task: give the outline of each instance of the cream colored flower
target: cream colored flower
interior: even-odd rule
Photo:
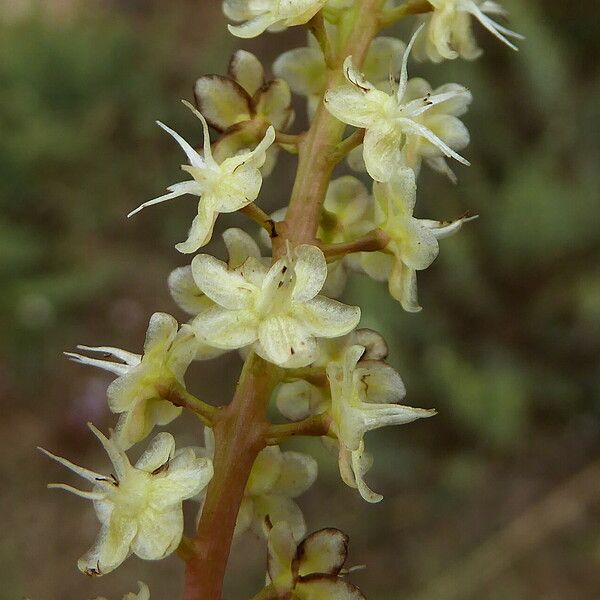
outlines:
[[[408,55],[420,30],[415,33],[404,54],[399,82],[396,92],[390,95],[377,89],[372,83],[368,82],[354,66],[350,56],[344,63],[344,71],[349,84],[326,91],[324,99],[327,109],[340,121],[366,130],[363,148],[363,156],[368,173],[374,180],[383,182],[388,181],[399,168],[406,165],[406,158],[402,151],[409,138],[414,136],[424,138],[444,156],[451,157],[464,164],[470,164],[431,130],[422,123],[422,115],[438,104],[448,101],[454,101],[467,93],[463,87],[451,87],[438,94],[425,96],[408,102],[404,101],[408,83],[407,66]]]
[[[309,116],[313,116],[327,86],[327,78],[325,60],[321,49],[313,35],[309,33],[307,46],[288,51],[279,56],[273,65],[273,70],[277,77],[284,79],[288,82],[294,93],[307,97]],[[365,77],[379,89],[388,88],[390,77],[395,77],[400,70],[402,57],[405,49],[404,43],[396,38],[388,37],[378,37],[373,40],[367,53],[363,67]],[[331,32],[335,35],[335,27],[330,27]]]
[[[83,573],[94,576],[104,575],[115,569],[132,553],[143,559],[150,560],[161,559],[173,552],[179,544],[183,531],[182,501],[198,494],[208,483],[214,474],[211,461],[205,458],[197,458],[191,448],[175,451],[175,442],[172,436],[165,432],[158,434],[136,464],[132,466],[124,451],[114,440],[110,440],[90,424],[92,430],[104,447],[113,465],[113,474],[105,476],[76,465],[65,459],[40,448],[47,455],[93,484],[93,489],[87,493],[65,484],[49,484],[49,488],[60,488],[92,501],[102,528],[93,547],[78,560],[78,567]]]
[[[480,56],[482,51],[477,45],[472,32],[471,23],[473,17],[498,39],[514,50],[518,48],[507,38],[524,39],[521,35],[504,27],[492,19],[489,15],[503,16],[507,14],[504,8],[499,4],[491,0],[428,0],[434,10],[420,18],[426,26],[424,34],[417,42],[415,48],[415,56],[419,61],[427,58],[433,62],[440,62],[445,59],[454,59],[460,57],[469,60],[473,60]]]
[[[249,529],[258,535],[266,535],[264,527],[266,516],[272,523],[287,522],[292,530],[294,539],[299,540],[306,534],[305,521],[301,510],[295,500],[299,496],[308,490],[316,480],[318,469],[316,461],[307,454],[291,451],[282,451],[279,446],[269,446],[262,450],[258,455],[251,470],[237,518],[234,536],[238,537]],[[215,450],[214,434],[210,428],[205,428],[205,447],[201,453],[212,460]]]
[[[282,31],[288,27],[305,24],[325,5],[326,0],[223,0],[223,10],[227,18],[235,22],[241,22],[241,25],[228,25],[229,31],[235,36],[242,38],[253,38],[268,30],[273,32]]]
[[[271,124],[277,131],[286,131],[294,120],[291,92],[288,83],[282,78],[266,81],[263,66],[253,54],[244,50],[238,50],[233,55],[229,63],[228,76],[206,75],[196,81],[194,91],[197,105],[209,124],[222,134],[212,148],[214,158],[218,163],[241,152],[249,152],[261,139],[265,128]],[[262,177],[269,175],[275,165],[279,147],[274,143],[267,149],[265,162],[261,169]]]
[[[387,426],[406,424],[420,418],[433,416],[436,411],[410,407],[397,404],[405,395],[405,387],[399,375],[389,366],[381,363],[367,361],[367,365],[359,362],[365,351],[364,347],[358,345],[347,348],[342,362],[333,362],[328,365],[327,372],[331,390],[331,406],[328,413],[332,421],[331,430],[338,439],[340,454],[340,472],[345,482],[352,487],[357,487],[362,497],[369,502],[379,502],[383,497],[371,491],[364,482],[364,474],[369,466],[364,456],[364,435],[369,431]],[[347,469],[349,460],[351,469]]]
[[[176,132],[159,122],[158,124],[176,140],[184,151],[190,163],[181,167],[192,176],[193,180],[177,183],[168,188],[169,193],[144,203],[128,215],[130,217],[145,208],[187,194],[201,196],[198,206],[198,213],[192,223],[187,240],[175,246],[181,253],[192,253],[208,243],[212,235],[214,224],[219,213],[229,213],[237,211],[254,201],[258,196],[262,183],[262,177],[259,169],[265,163],[265,153],[275,139],[274,129],[269,127],[263,139],[252,152],[243,152],[217,163],[212,155],[207,121],[190,103],[183,102],[201,120],[204,133],[204,151],[202,156]]]
[[[358,588],[341,578],[342,570],[347,557],[348,547],[348,536],[339,530],[330,528],[320,530],[309,535],[299,544],[295,541],[291,529],[287,523],[281,522],[273,525],[269,533],[268,542],[268,582],[278,598],[301,600],[366,600]]]
[[[123,600],[149,600],[150,594],[148,586],[144,582],[138,581],[139,590],[137,594],[132,592],[128,593],[123,596]],[[94,600],[107,600],[103,597],[99,597]]]
[[[385,249],[387,253],[392,255],[391,264],[380,258],[381,253],[363,254],[361,264],[367,273],[380,280],[389,277],[389,289],[392,296],[399,301],[404,309],[410,312],[420,311],[417,295],[416,271],[426,269],[437,257],[439,250],[438,239],[448,236],[458,231],[464,223],[477,217],[466,216],[451,222],[443,222],[414,218],[413,213],[416,200],[416,187],[414,171],[408,168],[400,170],[393,179],[386,183],[375,183],[373,188],[376,205],[375,224],[389,236],[390,240]]]
[[[348,306],[319,294],[327,276],[327,268],[324,254],[316,246],[300,245],[267,269],[261,262],[251,257],[238,269],[230,269],[227,264],[209,255],[197,255],[192,262],[193,277],[197,285],[216,305],[201,313],[193,322],[193,326],[200,336],[210,344],[225,349],[236,349],[255,343],[255,351],[265,359],[282,366],[305,366],[314,360],[317,346],[315,338],[343,336],[356,327],[360,318],[360,308]]]
[[[413,101],[430,96],[439,96],[449,91],[456,91],[458,95],[448,100],[439,103],[433,106],[427,111],[416,117],[415,121],[432,132],[447,145],[455,151],[464,149],[470,141],[469,133],[466,127],[458,117],[465,114],[472,99],[471,93],[461,85],[453,83],[446,84],[433,90],[428,82],[420,78],[408,79],[402,103],[407,104]],[[447,164],[443,152],[434,144],[422,136],[416,135],[407,135],[404,146],[401,151],[403,164],[413,169],[418,176],[422,160],[432,169],[448,176],[452,182],[456,184],[456,176]],[[351,152],[348,158],[348,162],[352,169],[362,171],[366,169],[362,156],[362,147],[358,147]]]
[[[158,387],[168,388],[173,382],[184,386],[184,374],[197,353],[198,341],[190,325],[183,325],[179,328],[176,320],[170,315],[163,313],[156,313],[151,316],[146,336],[143,356],[113,347],[91,347],[80,345],[78,349],[103,354],[103,359],[92,358],[71,352],[64,353],[72,360],[79,363],[94,366],[114,373],[119,376],[108,386],[107,394],[109,406],[113,413],[121,414],[117,427],[116,435],[120,445],[126,449],[145,438],[152,430],[155,425],[166,425],[181,414],[182,409],[161,398]]]

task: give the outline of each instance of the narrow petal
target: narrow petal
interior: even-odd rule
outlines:
[[[175,184],[169,188],[170,192],[166,194],[148,201],[142,204],[128,214],[127,217],[129,218],[146,208],[172,199],[186,194],[201,195],[203,190],[202,186],[197,181],[186,181]]]
[[[464,216],[453,221],[442,221],[420,220],[421,224],[430,229],[434,236],[438,239],[442,239],[450,236],[457,232],[461,229],[463,224],[477,219],[479,215],[464,215]]]
[[[135,366],[141,362],[141,355],[129,352],[118,348],[101,346],[102,347],[93,347],[82,345],[78,345],[76,348],[90,352],[97,352],[106,354],[118,359],[130,366]]]
[[[64,466],[78,475],[94,484],[96,484],[104,480],[105,476],[79,466],[62,457],[56,455],[40,447],[37,447],[38,450],[53,460]]]
[[[425,25],[423,23],[414,33],[403,55],[400,72],[400,75],[397,92],[397,101],[400,103],[405,93],[408,79],[407,64],[410,53],[418,36]]]
[[[296,551],[296,544],[290,526],[284,522],[279,522],[273,524],[268,536],[268,561],[267,570],[270,579],[279,594],[285,594],[293,589],[294,581],[294,576],[292,572],[292,564]]]
[[[157,121],[158,125],[175,139],[181,147],[186,155],[191,166],[202,169],[206,168],[206,161],[187,141],[176,132],[161,122]]]
[[[73,361],[82,364],[96,367],[110,372],[120,376],[125,374],[131,368],[129,365],[87,357],[76,353],[68,352],[64,352],[63,354]]]
[[[419,312],[423,308],[418,304],[416,271],[409,268],[400,261],[395,261],[389,279],[389,289],[391,296],[400,303],[405,311],[410,312]]]
[[[116,476],[120,481],[132,469],[131,465],[123,449],[116,444],[114,440],[110,439],[110,440],[91,423],[87,423],[90,429],[99,440],[107,453],[114,467]]]
[[[366,455],[363,441],[361,441],[359,448],[351,453],[351,463],[357,488],[362,498],[369,503],[377,503],[383,500],[383,496],[373,491],[366,483],[364,479],[364,476],[372,465],[372,460]]]

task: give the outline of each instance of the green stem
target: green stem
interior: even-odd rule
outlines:
[[[374,229],[363,237],[349,242],[329,244],[319,244],[320,247],[327,259],[338,259],[352,253],[361,252],[370,252],[383,250],[390,241],[389,236],[379,229]]]
[[[382,28],[390,26],[407,16],[426,13],[433,11],[433,6],[426,0],[409,0],[401,5],[388,10],[384,12],[380,20],[380,25]]]
[[[266,445],[276,445],[291,437],[300,436],[322,436],[327,435],[330,425],[330,419],[325,415],[321,414],[296,422],[278,425],[271,425],[266,432]]]

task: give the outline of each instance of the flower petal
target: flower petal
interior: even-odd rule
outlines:
[[[212,301],[199,289],[194,280],[191,265],[177,268],[170,273],[168,280],[168,284],[171,295],[180,308],[189,314],[195,316],[212,305]]]
[[[258,113],[265,116],[274,127],[279,130],[284,130],[290,122],[293,112],[291,106],[291,92],[288,83],[283,79],[276,79],[263,86],[257,96],[256,107]]]
[[[240,84],[250,96],[253,96],[264,83],[264,70],[260,61],[255,55],[239,48],[232,56],[229,64],[228,71],[229,76]]]
[[[252,301],[256,288],[245,280],[240,273],[229,268],[227,264],[210,255],[200,254],[193,259],[191,266],[194,280],[199,289],[218,305],[231,310],[241,309],[249,307]]]
[[[256,341],[258,334],[256,317],[251,313],[241,310],[229,310],[218,306],[214,306],[195,318],[192,325],[199,336],[210,345],[227,350],[241,348]]]
[[[294,589],[294,593],[298,600],[367,600],[357,587],[335,576],[321,575],[316,575],[304,578],[297,583]]]
[[[213,228],[218,214],[205,204],[202,200],[198,210],[198,214],[193,220],[188,233],[188,238],[183,242],[176,244],[175,247],[179,252],[187,254],[195,252],[209,242],[212,236]]]
[[[293,91],[297,94],[308,96],[312,94],[320,94],[326,88],[326,72],[324,59],[322,53],[319,49],[310,47],[302,47],[285,52],[278,57],[273,64],[273,71],[276,76],[286,80]]]
[[[137,516],[138,531],[131,545],[132,551],[139,557],[145,560],[159,560],[172,553],[178,546],[183,533],[183,513],[181,505],[170,510],[160,512],[152,508],[148,507]]]
[[[279,476],[271,488],[272,493],[294,498],[302,494],[310,488],[316,480],[318,472],[318,465],[314,458],[306,454],[292,451],[287,451],[282,453],[282,462]]]
[[[150,473],[164,466],[173,457],[175,450],[175,441],[172,435],[167,432],[162,432],[156,435],[135,465],[136,469],[145,471]]]
[[[322,288],[327,277],[327,264],[323,252],[315,246],[304,244],[294,248],[294,256],[293,267],[295,278],[295,282],[292,296],[293,300],[300,303],[308,301],[314,298]]]
[[[284,594],[292,590],[294,583],[294,576],[292,572],[292,564],[296,551],[296,544],[290,526],[284,522],[279,522],[273,524],[268,536],[268,560],[267,569],[269,577],[273,585],[279,594]]]
[[[402,156],[401,149],[402,135],[386,120],[378,120],[367,128],[363,145],[363,156],[367,171],[372,178],[376,181],[382,182],[389,181],[393,176],[402,166]]]
[[[261,252],[259,246],[250,235],[243,230],[238,228],[230,228],[224,231],[222,235],[228,252],[228,265],[230,269],[234,269],[240,266],[251,256],[257,259],[261,259]]]
[[[403,309],[408,312],[419,312],[423,308],[418,304],[416,271],[408,267],[401,261],[395,261],[389,279],[389,291],[393,298],[397,300],[401,304]]]
[[[349,537],[339,529],[327,528],[315,532],[306,537],[298,547],[297,556],[300,577],[314,573],[336,575],[340,572],[347,558]]]
[[[279,446],[270,446],[263,449],[258,455],[253,465],[246,487],[246,493],[251,496],[262,495],[270,492],[280,476],[283,463],[283,457]]]
[[[199,110],[204,116],[209,124],[218,130],[223,131],[239,122],[251,119],[254,114],[253,103],[251,98],[244,88],[237,82],[232,79],[216,75],[207,75],[197,79],[194,88],[194,93]]]
[[[360,320],[361,312],[359,307],[349,306],[335,300],[319,295],[304,304],[300,304],[295,307],[295,314],[302,324],[305,327],[315,336],[328,338],[341,336],[348,333],[357,326]]]

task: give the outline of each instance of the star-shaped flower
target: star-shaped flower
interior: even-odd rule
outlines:
[[[416,271],[426,269],[435,259],[439,252],[438,239],[448,236],[458,231],[464,223],[477,217],[466,216],[451,222],[443,222],[414,218],[413,213],[416,200],[416,187],[414,171],[407,168],[400,170],[392,180],[386,183],[375,183],[373,188],[376,205],[375,224],[389,236],[390,240],[385,249],[392,257],[389,263],[381,259],[381,253],[363,254],[361,264],[367,273],[379,280],[389,277],[389,289],[392,296],[399,301],[406,311],[415,312],[421,310],[417,297]]]
[[[242,38],[253,38],[268,30],[274,32],[283,30],[288,27],[305,24],[325,5],[326,0],[223,0],[223,10],[227,18],[235,22],[240,22],[242,25],[228,25],[229,31],[235,36]]]
[[[198,213],[192,223],[187,240],[175,246],[181,253],[192,253],[208,243],[212,235],[214,224],[219,213],[231,213],[239,210],[256,199],[262,185],[262,176],[259,169],[264,164],[267,150],[272,144],[275,138],[274,128],[269,127],[262,141],[251,151],[245,151],[225,159],[219,163],[213,158],[207,122],[201,113],[188,103],[183,102],[202,122],[204,137],[204,150],[202,156],[177,133],[160,122],[157,123],[176,140],[184,151],[190,163],[181,167],[194,178],[188,181],[177,183],[168,188],[169,193],[144,203],[128,215],[130,217],[145,208],[187,194],[199,196]]]
[[[348,348],[341,362],[331,362],[327,368],[327,376],[330,384],[331,406],[328,413],[331,418],[331,430],[338,440],[340,455],[340,472],[345,482],[352,487],[357,487],[362,497],[369,502],[379,502],[383,497],[371,491],[364,482],[364,475],[370,465],[364,458],[364,435],[369,431],[387,426],[406,424],[418,419],[433,416],[436,411],[404,406],[396,403],[405,396],[405,387],[398,374],[390,367],[383,363],[359,362],[365,351],[364,346],[356,345]]]
[[[350,125],[365,129],[365,137],[363,147],[363,156],[367,171],[374,180],[383,182],[389,180],[397,170],[406,164],[403,148],[411,136],[423,137],[443,155],[468,165],[468,161],[458,154],[445,142],[422,122],[421,116],[437,104],[458,98],[468,93],[461,86],[449,88],[440,93],[432,94],[410,101],[404,101],[408,83],[407,60],[420,29],[413,36],[404,54],[399,82],[395,93],[389,94],[379,90],[356,69],[350,56],[344,63],[344,72],[349,85],[344,85],[327,91],[324,98],[327,109],[339,120]]]
[[[270,587],[276,595],[274,597],[283,599],[306,600],[366,600],[358,588],[341,578],[348,551],[348,536],[339,530],[330,528],[320,530],[309,535],[298,545],[288,524],[283,521],[273,525],[269,533],[268,542],[268,578]]]
[[[434,10],[421,17],[426,27],[424,34],[417,42],[415,49],[415,56],[420,60],[427,58],[433,62],[440,62],[445,59],[454,59],[460,57],[469,60],[473,60],[480,56],[482,51],[478,46],[473,36],[471,22],[474,18],[498,39],[514,50],[519,49],[507,38],[524,39],[523,36],[499,24],[488,15],[503,16],[507,14],[504,8],[496,2],[491,0],[428,0]]]
[[[327,276],[327,266],[323,253],[315,246],[299,245],[268,268],[251,256],[239,269],[230,269],[227,264],[209,255],[197,255],[191,264],[196,285],[216,304],[195,318],[193,325],[199,336],[210,344],[225,349],[237,349],[256,342],[255,349],[260,356],[278,365],[299,367],[312,363],[317,348],[316,339],[343,336],[356,327],[360,318],[360,308],[348,306],[319,294]]]
[[[76,465],[65,459],[40,448],[47,455],[93,484],[92,491],[82,491],[65,484],[49,484],[49,488],[60,488],[92,501],[102,528],[93,547],[78,560],[78,567],[83,573],[94,576],[104,575],[115,569],[132,553],[143,559],[150,560],[162,559],[175,550],[181,539],[183,531],[183,519],[182,502],[199,493],[209,482],[213,474],[212,462],[205,458],[198,458],[190,447],[175,452],[175,442],[172,436],[165,432],[158,434],[133,467],[123,449],[112,439],[107,438],[91,424],[89,425],[104,447],[113,465],[113,474],[105,476]]]
[[[188,325],[182,325],[180,329],[174,317],[164,313],[155,313],[151,317],[146,335],[143,356],[113,347],[92,347],[80,345],[79,349],[105,355],[101,360],[70,352],[64,353],[72,360],[79,363],[94,366],[119,375],[108,387],[107,394],[109,407],[114,413],[121,414],[117,428],[116,435],[122,447],[126,449],[145,438],[151,431],[155,425],[166,425],[181,414],[182,409],[161,398],[159,388],[168,388],[173,382],[184,386],[184,374],[198,351],[198,341],[192,328]]]
[[[327,75],[325,61],[322,50],[312,34],[308,34],[308,43],[306,47],[297,48],[286,52],[279,56],[273,65],[273,70],[277,77],[284,79],[288,82],[293,92],[308,98],[308,115],[313,115],[327,87]],[[377,37],[372,42],[367,53],[363,67],[365,77],[379,89],[383,89],[389,85],[389,79],[397,74],[400,70],[402,56],[405,49],[404,43],[396,38],[388,37]]]

